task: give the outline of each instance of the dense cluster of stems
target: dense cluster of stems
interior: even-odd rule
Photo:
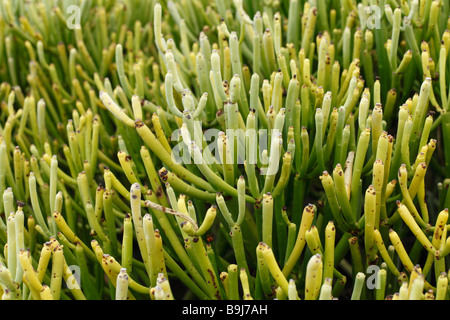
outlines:
[[[335,299],[450,300],[450,243],[448,213],[450,206],[450,6],[448,0],[286,0],[175,0],[171,1],[103,0],[65,1],[0,1],[0,247],[0,295],[4,300],[113,299],[231,299],[328,300]]]

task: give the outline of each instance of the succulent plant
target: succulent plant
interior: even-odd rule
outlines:
[[[166,300],[174,299],[253,300],[351,300],[449,300],[448,278],[450,243],[448,218],[450,174],[450,89],[450,6],[447,0],[342,0],[236,1],[178,0],[164,2],[130,0],[22,1],[2,0],[0,7],[0,215],[0,286],[3,300],[113,299]]]

